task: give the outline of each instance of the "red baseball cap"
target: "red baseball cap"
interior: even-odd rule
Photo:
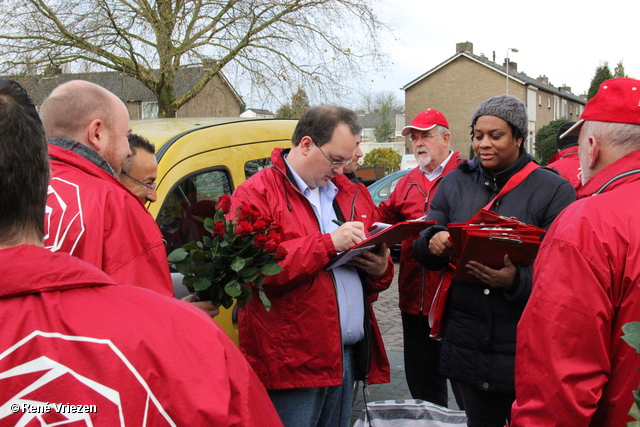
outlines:
[[[598,91],[594,97],[588,101],[580,117],[580,120],[567,131],[561,135],[561,139],[570,135],[578,135],[581,127],[584,121],[594,121],[640,125],[640,80],[628,78],[619,78],[605,81],[600,86]]]
[[[442,113],[434,109],[429,109],[419,113],[413,120],[410,125],[403,128],[402,132],[402,136],[406,136],[410,134],[412,129],[424,131],[434,128],[437,125],[445,126],[448,130],[449,126],[448,121]]]

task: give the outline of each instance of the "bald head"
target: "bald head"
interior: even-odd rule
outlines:
[[[127,137],[130,132],[128,112],[123,102],[112,93],[100,86],[86,81],[78,80],[73,80],[58,86],[44,101],[40,110],[40,115],[46,134],[47,138],[66,138],[74,140],[92,149],[102,156],[118,174],[126,157],[130,155]]]

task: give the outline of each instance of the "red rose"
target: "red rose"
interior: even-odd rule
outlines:
[[[280,222],[273,220],[269,225],[269,229],[275,232],[276,233],[280,233],[281,231],[281,226]]]
[[[253,223],[253,226],[256,231],[256,232],[260,232],[264,231],[267,227],[267,223],[263,220],[261,218],[257,218]]]
[[[281,260],[285,259],[288,254],[288,250],[282,246],[279,246],[276,252],[275,257],[276,260]]]
[[[270,239],[274,241],[278,244],[280,244],[281,240],[281,236],[275,232],[270,230],[267,235],[269,238]]]
[[[240,221],[247,221],[252,220],[252,214],[253,210],[248,206],[242,205],[239,210],[237,214],[237,219]]]
[[[219,238],[223,238],[225,233],[225,224],[221,221],[217,221],[214,226],[212,233],[213,237]]]
[[[255,248],[259,248],[263,247],[266,242],[268,241],[268,237],[264,234],[257,234],[254,238],[254,243],[253,241],[254,247]]]
[[[239,237],[243,237],[253,232],[254,231],[253,226],[246,221],[240,221],[236,226],[235,230],[235,234]]]
[[[231,199],[229,195],[225,194],[224,194],[219,197],[216,205],[216,209],[218,210],[222,210],[225,215],[229,212],[231,205]]]
[[[275,253],[277,250],[279,246],[279,243],[278,243],[273,240],[268,240],[264,245],[263,247],[266,252],[269,253]]]

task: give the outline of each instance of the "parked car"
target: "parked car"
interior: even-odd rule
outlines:
[[[157,201],[146,205],[163,233],[167,254],[189,242],[202,239],[203,224],[192,217],[212,217],[215,212],[215,203],[220,195],[232,193],[237,186],[264,167],[270,167],[270,152],[277,147],[291,147],[290,140],[297,121],[276,119],[250,119],[238,118],[186,118],[135,120],[131,122],[133,132],[142,135],[155,145],[158,163],[157,190]],[[235,306],[228,310],[223,309],[215,319],[237,344],[237,332],[233,313]],[[188,290],[182,284],[182,275],[172,271],[175,295],[179,298],[188,294]]]
[[[369,191],[375,204],[378,205],[382,202],[388,199],[391,194],[395,188],[399,180],[408,173],[412,169],[405,169],[393,173],[379,180],[372,184],[368,187],[368,191]]]

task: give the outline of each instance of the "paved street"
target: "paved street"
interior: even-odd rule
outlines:
[[[387,384],[372,385],[368,387],[370,395],[366,395],[367,402],[386,400],[412,399],[405,380],[403,353],[402,327],[400,313],[398,306],[398,296],[397,283],[398,265],[396,265],[396,275],[390,288],[380,294],[378,301],[374,303],[374,308],[385,345],[390,364],[391,381]],[[352,413],[352,422],[358,419],[364,407],[364,399],[360,383]],[[449,409],[459,409],[451,391],[449,390]]]

